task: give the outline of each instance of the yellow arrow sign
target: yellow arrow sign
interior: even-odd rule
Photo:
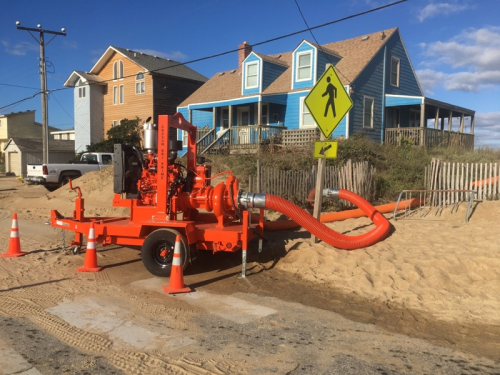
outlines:
[[[329,138],[331,134],[353,105],[352,100],[345,90],[332,65],[330,65],[306,97],[304,101],[316,123],[325,137]]]
[[[338,145],[337,141],[317,141],[316,143],[315,141],[314,153],[314,157],[317,158],[328,158],[332,159],[337,157],[337,151]]]

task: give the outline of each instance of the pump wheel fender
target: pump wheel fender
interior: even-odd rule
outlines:
[[[142,245],[141,252],[143,264],[148,271],[156,276],[169,277],[171,272],[176,236],[181,235],[181,263],[184,269],[186,268],[189,262],[189,245],[188,245],[185,237],[179,232],[175,230],[162,228],[154,231],[149,234]]]

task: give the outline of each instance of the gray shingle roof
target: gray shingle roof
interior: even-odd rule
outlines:
[[[42,139],[36,138],[19,138],[15,137],[11,139],[18,147],[21,151],[39,151],[41,152],[43,148]],[[58,151],[62,152],[75,151],[75,140],[49,140],[49,151],[57,152]]]
[[[176,61],[146,54],[140,52],[113,46],[110,47],[114,49],[148,71],[154,73],[173,76],[192,80],[206,82],[208,79],[204,76],[183,64]]]

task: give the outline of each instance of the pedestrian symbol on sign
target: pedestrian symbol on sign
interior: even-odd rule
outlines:
[[[331,79],[332,78],[328,77],[326,79],[328,83],[326,90],[323,94],[323,98],[324,96],[328,95],[328,99],[326,105],[324,115],[324,117],[327,117],[328,112],[328,108],[331,106],[334,118],[335,117],[336,117],[335,105],[335,101],[334,100],[337,96],[337,90],[335,86],[331,83]]]

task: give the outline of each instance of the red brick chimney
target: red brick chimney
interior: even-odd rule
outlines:
[[[243,60],[252,52],[252,46],[247,43],[249,42],[245,41],[243,43],[239,45],[238,58],[238,69],[242,70],[241,69]]]

